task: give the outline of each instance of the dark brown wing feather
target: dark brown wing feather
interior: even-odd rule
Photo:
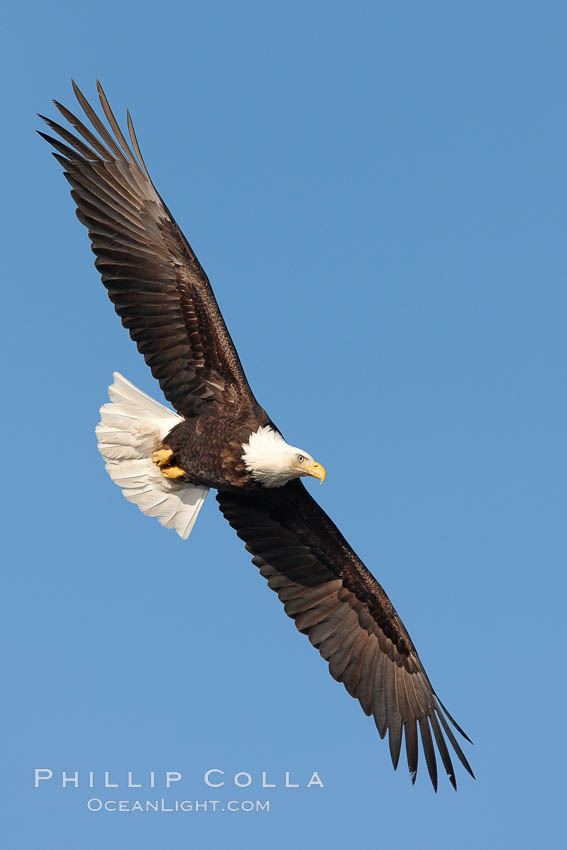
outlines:
[[[404,735],[408,766],[414,782],[418,764],[418,738],[420,734],[426,764],[433,786],[437,789],[437,766],[433,737],[436,742],[442,762],[454,788],[457,781],[442,728],[460,760],[472,777],[472,771],[450,727],[449,722],[468,740],[465,734],[446,711],[434,691],[408,633],[383,589],[366,568],[329,518],[297,479],[282,488],[251,494],[220,491],[217,496],[221,511],[254,556],[253,562],[284,604],[285,611],[329,663],[330,675],[343,683],[350,694],[359,700],[365,713],[373,716],[381,738],[388,732],[392,763],[397,766]]]
[[[129,113],[128,124],[131,148],[116,121],[99,83],[99,97],[111,131],[105,126],[73,82],[75,94],[94,131],[58,102],[56,106],[78,135],[49,119],[44,119],[59,138],[40,133],[56,150],[55,156],[65,169],[65,175],[71,185],[79,219],[87,226],[96,258],[95,263],[117,312],[159,383],[165,396],[180,414],[186,417],[203,412],[206,407],[247,403],[256,404],[204,270],[152,183],[142,158]]]

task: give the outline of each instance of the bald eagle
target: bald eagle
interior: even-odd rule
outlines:
[[[75,132],[41,115],[57,136],[39,133],[50,143],[70,185],[78,217],[88,229],[97,268],[116,311],[176,413],[149,397],[116,372],[108,403],[101,408],[101,420],[96,430],[98,445],[111,478],[140,509],[187,538],[210,488],[216,489],[220,510],[253,556],[252,561],[282,601],[286,612],[328,663],[330,672],[374,719],[380,737],[388,736],[393,767],[397,768],[403,737],[412,783],[417,773],[419,736],[431,782],[437,790],[436,746],[444,768],[455,790],[456,780],[447,740],[467,772],[474,775],[451,727],[470,740],[445,709],[433,688],[408,633],[385,592],[301,482],[306,475],[325,481],[325,468],[304,449],[289,445],[253,394],[208,279],[197,258],[153,184],[143,159],[129,112],[127,116],[129,142],[121,130],[99,83],[98,92],[107,127],[73,82],[74,92],[87,120],[81,120],[55,100],[56,107]]]

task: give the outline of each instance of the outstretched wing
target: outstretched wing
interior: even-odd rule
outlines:
[[[373,716],[381,738],[389,731],[389,746],[394,769],[398,763],[404,735],[409,770],[414,782],[418,765],[418,732],[421,738],[425,760],[432,783],[437,789],[437,768],[434,741],[452,785],[456,788],[456,778],[444,733],[465,769],[474,776],[449,724],[470,740],[450,716],[436,695],[408,633],[383,589],[356,555],[334,524],[305,489],[298,479],[283,487],[255,494],[220,491],[217,496],[221,511],[254,556],[253,562],[283,603],[286,612],[328,662],[331,675],[344,684],[348,692],[359,701],[365,713]]]
[[[237,353],[229,334],[207,277],[193,251],[152,183],[141,154],[129,113],[127,117],[131,147],[115,119],[101,86],[97,83],[101,105],[110,126],[109,131],[73,82],[75,94],[93,130],[55,100],[57,108],[76,131],[77,135],[52,120],[40,115],[60,138],[40,133],[56,150],[55,156],[65,169],[65,176],[71,185],[79,219],[88,229],[96,266],[118,314],[160,385],[165,396],[182,416],[188,417],[202,411],[204,406],[232,404],[247,398],[250,404],[255,404]]]

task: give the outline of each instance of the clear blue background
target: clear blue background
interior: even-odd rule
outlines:
[[[3,263],[3,578],[2,846],[10,850],[345,847],[380,850],[561,847],[564,836],[564,733],[566,197],[565,4],[512,2],[300,3],[30,3],[3,13]],[[97,453],[93,430],[115,368],[156,396],[160,392],[109,305],[59,168],[33,130],[54,96],[73,108],[70,75],[94,98],[94,78],[101,77],[117,115],[130,107],[152,176],[207,269],[256,394],[291,441],[308,449],[329,468],[326,486],[308,485],[391,595],[442,698],[476,743],[466,749],[478,777],[475,783],[460,769],[458,795],[444,778],[435,797],[422,766],[414,789],[403,764],[393,773],[386,744],[290,621],[209,497],[188,543],[141,515],[110,482]],[[211,766],[255,775],[250,793],[227,788],[224,799],[272,799],[270,814],[92,814],[85,810],[89,789],[33,788],[33,767],[72,771],[183,770],[178,797],[208,799],[201,773]],[[281,780],[286,769],[303,783],[318,769],[326,788],[264,792],[257,786],[262,769]]]

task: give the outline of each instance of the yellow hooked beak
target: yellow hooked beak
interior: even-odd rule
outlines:
[[[308,462],[302,466],[304,473],[320,480],[321,484],[325,481],[326,475],[326,471],[324,467],[320,464],[314,461],[312,462]]]

